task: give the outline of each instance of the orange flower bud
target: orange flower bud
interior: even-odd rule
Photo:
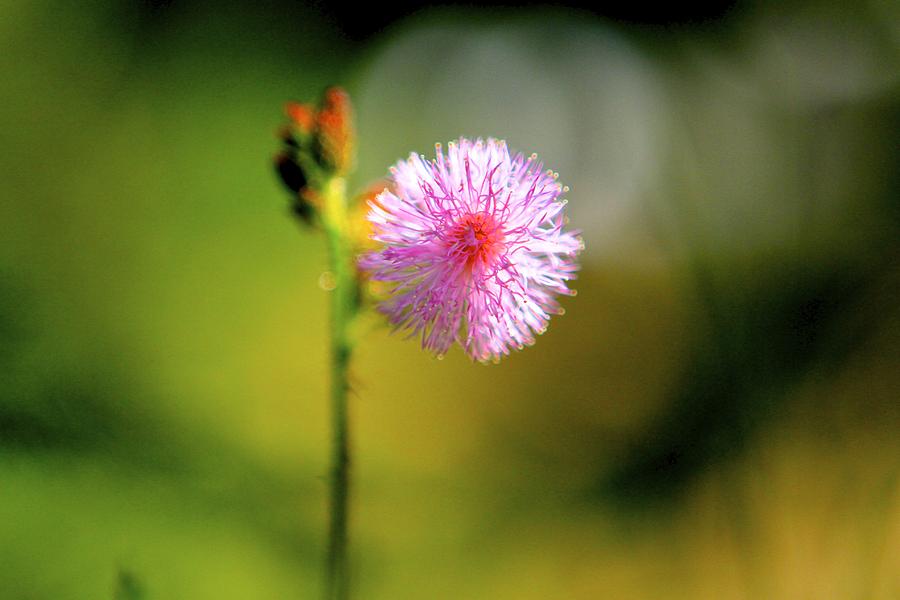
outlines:
[[[339,87],[330,87],[325,92],[319,112],[315,115],[315,141],[314,150],[316,158],[322,166],[342,175],[351,169],[355,150],[355,135],[353,124],[352,107],[348,93]]]
[[[303,133],[309,133],[313,128],[315,117],[315,112],[313,107],[308,104],[302,104],[295,102],[287,102],[284,107],[284,111],[286,115],[291,121],[293,125]]]

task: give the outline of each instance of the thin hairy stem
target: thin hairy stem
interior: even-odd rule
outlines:
[[[350,454],[348,424],[348,372],[352,349],[349,327],[355,314],[356,282],[354,272],[352,251],[347,235],[347,221],[345,184],[343,178],[333,178],[326,185],[324,191],[323,223],[328,236],[331,266],[335,286],[332,291],[331,338],[331,380],[332,444],[329,505],[330,519],[326,567],[325,600],[348,600],[350,592],[350,581],[348,563],[348,515],[350,491]]]

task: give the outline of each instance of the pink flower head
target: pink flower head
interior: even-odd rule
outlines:
[[[535,334],[544,333],[551,314],[563,312],[556,298],[558,294],[575,295],[565,283],[574,278],[578,267],[574,258],[584,245],[575,232],[564,232],[563,191],[552,171],[544,171],[536,156],[510,155],[505,142],[492,139],[472,141],[464,138],[449,143],[447,156],[438,143],[434,161],[415,154],[391,168],[392,190],[387,189],[370,202],[369,220],[373,227],[373,239],[384,246],[361,257],[360,265],[374,279],[391,285],[391,296],[378,307],[398,329],[409,329],[411,336],[421,335],[422,346],[441,357],[456,340],[473,359],[498,361],[501,356],[535,342]]]

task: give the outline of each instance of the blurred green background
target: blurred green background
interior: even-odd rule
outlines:
[[[503,137],[522,152],[538,152],[570,188],[570,217],[587,242],[577,292],[537,345],[490,367],[471,364],[458,350],[439,363],[371,317],[355,362],[353,557],[359,599],[839,599],[900,598],[900,38],[900,14],[892,1],[753,4],[653,15],[611,4],[607,15],[546,7],[370,8],[353,20],[347,7],[276,2],[67,2],[7,0],[0,10],[0,599],[283,599],[319,597],[325,537],[328,412],[325,399],[327,295],[316,283],[325,265],[323,239],[294,225],[270,163],[284,100],[312,100],[330,82],[347,86],[356,102],[360,140],[356,187],[383,175],[394,160],[462,135]]]

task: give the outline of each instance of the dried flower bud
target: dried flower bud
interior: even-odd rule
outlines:
[[[307,185],[307,180],[300,166],[293,157],[286,152],[282,152],[276,155],[274,162],[277,172],[285,186],[295,194],[297,194]]]
[[[279,153],[274,160],[276,171],[284,184],[293,194],[293,202],[291,208],[295,215],[308,225],[312,224],[316,210],[306,197],[307,178],[296,159],[296,155],[289,150]]]
[[[291,210],[295,216],[307,225],[314,225],[315,210],[312,205],[307,202],[299,195],[291,206]]]
[[[290,152],[295,153],[300,148],[299,142],[295,136],[291,126],[286,125],[279,128],[276,133],[276,137],[281,140],[284,145]]]

